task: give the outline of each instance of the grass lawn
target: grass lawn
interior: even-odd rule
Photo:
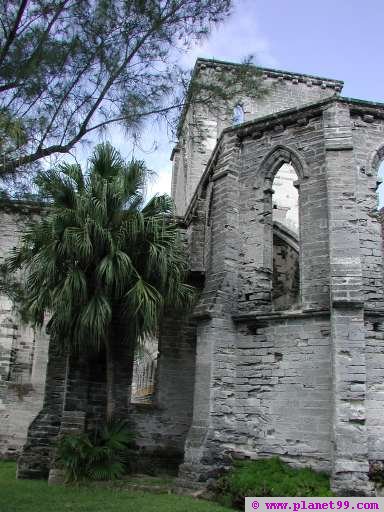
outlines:
[[[209,502],[168,494],[152,494],[145,492],[122,491],[81,487],[48,486],[46,481],[22,480],[15,480],[16,463],[0,461],[0,512],[227,512],[231,510]]]

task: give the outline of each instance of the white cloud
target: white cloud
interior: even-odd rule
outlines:
[[[272,54],[268,40],[261,33],[257,17],[257,11],[254,0],[235,0],[233,13],[225,22],[213,29],[209,38],[205,40],[195,47],[182,58],[183,64],[192,67],[197,57],[214,58],[222,60],[239,62],[249,55],[253,55],[257,64],[268,67],[278,67],[278,62]]]

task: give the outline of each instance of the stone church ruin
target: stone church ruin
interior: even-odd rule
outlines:
[[[384,340],[383,241],[377,194],[379,166],[384,159],[384,104],[341,97],[342,81],[261,68],[264,82],[271,90],[264,98],[233,98],[232,114],[191,103],[182,115],[178,141],[173,151],[172,193],[189,248],[191,280],[202,289],[199,301],[189,318],[174,317],[170,311],[160,330],[157,349],[151,344],[147,351],[150,369],[137,369],[152,398],[132,400],[131,381],[132,358],[124,345],[115,349],[121,410],[133,425],[142,456],[169,456],[178,467],[178,485],[197,490],[237,457],[261,458],[276,455],[296,466],[308,466],[331,473],[334,492],[344,496],[371,494],[370,468],[384,460]],[[19,478],[48,478],[52,460],[52,443],[59,433],[92,428],[104,411],[105,391],[101,359],[66,357],[43,335],[18,326],[6,301],[2,299],[0,326],[0,449],[2,454],[19,453],[18,474]],[[2,251],[15,244],[20,220],[2,212],[0,236]],[[232,73],[236,64],[198,59],[193,73],[201,78],[220,72]],[[135,381],[136,398],[141,396]]]

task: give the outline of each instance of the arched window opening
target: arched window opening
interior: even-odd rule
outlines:
[[[380,212],[384,207],[384,162],[383,160],[379,166],[377,174],[377,186],[376,190],[377,198],[377,208]]]
[[[273,266],[272,299],[274,309],[291,309],[298,305],[300,296],[300,276],[299,263],[300,257],[299,228],[299,197],[298,190],[294,183],[299,179],[292,164],[283,164],[275,176],[273,183],[272,217],[273,225]]]
[[[155,392],[155,385],[158,350],[158,339],[154,337],[146,337],[138,346],[135,353],[132,384],[131,403],[152,403]]]
[[[240,124],[244,122],[245,118],[244,110],[241,104],[237,104],[234,108],[233,111],[233,115],[232,122],[233,126]]]

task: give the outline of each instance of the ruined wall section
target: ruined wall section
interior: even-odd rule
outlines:
[[[204,241],[200,237],[199,244],[194,245],[193,250],[203,250],[204,269],[206,277],[203,292],[193,314],[200,316],[208,314],[222,316],[224,310],[231,311],[235,303],[233,299],[237,293],[237,279],[227,273],[229,266],[235,273],[239,254],[239,244],[238,233],[235,232],[238,220],[238,186],[237,181],[238,170],[237,165],[240,146],[236,134],[225,134],[218,148],[218,156],[212,168],[212,174],[204,194],[204,199],[205,212],[196,210],[200,205],[201,200],[196,202],[193,210],[205,225],[204,232]],[[217,291],[221,290],[221,299],[217,300]],[[196,224],[195,215],[192,215],[194,225]],[[202,188],[197,192],[202,193]]]
[[[218,131],[219,121],[219,114],[212,119],[213,114],[203,105],[191,105],[186,113],[182,127],[179,136],[179,141],[172,154],[173,165],[172,184],[172,196],[175,202],[177,215],[184,215],[191,200],[204,169],[206,166],[220,134]]]
[[[383,234],[377,199],[377,173],[379,165],[384,159],[384,110],[382,105],[376,108],[351,102],[349,106],[351,114],[353,141],[355,150],[355,178],[357,185],[357,194],[359,210],[359,223],[360,253],[362,269],[362,289],[365,305],[365,319],[366,389],[366,420],[368,436],[368,456],[371,464],[384,461],[383,421],[384,413],[384,341],[384,289]]]
[[[272,261],[272,209],[273,177],[282,164],[296,160],[294,167],[301,176],[299,180],[300,270],[302,308],[324,309],[329,307],[329,267],[328,244],[327,193],[324,169],[324,152],[323,127],[320,107],[303,111],[302,116],[285,114],[277,118],[270,116],[254,124],[248,135],[245,131],[241,152],[241,162],[240,186],[241,200],[240,219],[242,247],[239,275],[239,311],[271,310]]]
[[[384,323],[382,318],[378,317],[373,312],[372,316],[366,316],[365,324],[366,334],[366,361],[367,369],[366,392],[366,405],[368,440],[368,452],[370,463],[380,462],[383,463],[384,459],[384,424],[383,420],[384,414]]]
[[[238,213],[239,209],[238,170],[237,166],[239,150],[238,138],[232,134],[224,134],[206,191],[207,203],[205,256],[206,277],[204,288],[193,314],[197,327],[196,354],[196,365],[193,406],[193,421],[185,443],[185,457],[179,473],[180,482],[186,487],[196,487],[200,478],[208,478],[210,471],[221,451],[219,438],[236,433],[232,409],[235,369],[235,348],[236,330],[230,315],[237,298],[237,276],[239,245]],[[215,432],[215,418],[222,417],[222,402],[216,401],[219,396],[226,400],[225,410],[228,414],[226,424],[221,424],[222,432]]]
[[[246,122],[288,109],[302,106],[337,94],[341,91],[343,83],[339,81],[269,69],[260,68],[262,78],[261,85],[269,91],[267,95],[257,98],[235,96],[227,106],[218,101],[214,108],[205,105],[191,104],[186,110],[179,129],[179,141],[175,148],[171,158],[173,162],[172,195],[175,201],[178,215],[184,215],[191,200],[218,138],[223,130],[233,125],[233,110],[236,105],[242,105]],[[213,80],[222,73],[233,74],[237,65],[199,59],[196,64],[195,73],[198,80]]]
[[[372,486],[368,480],[369,458],[382,453],[382,446],[376,426],[382,413],[380,380],[381,326],[376,321],[365,331],[364,318],[375,313],[363,310],[362,275],[367,264],[361,250],[366,240],[358,227],[361,216],[361,196],[356,171],[358,148],[354,146],[349,106],[346,101],[329,99],[307,107],[264,118],[247,126],[225,131],[216,150],[219,156],[207,169],[205,177],[212,185],[210,207],[209,244],[207,248],[206,284],[198,310],[197,368],[195,390],[194,419],[186,444],[186,459],[179,473],[182,483],[211,477],[215,467],[227,464],[231,455],[258,457],[277,454],[297,465],[311,464],[315,469],[332,470],[334,490],[340,493],[356,487],[361,493],[372,493]],[[292,163],[299,177],[300,197],[300,224],[301,308],[296,311],[273,311],[271,302],[273,233],[272,210],[272,184],[276,172],[284,163]]]
[[[233,398],[234,413],[236,418],[236,434],[232,439],[228,438],[224,440],[225,449],[238,451],[252,457],[280,456],[296,465],[311,466],[318,470],[330,471],[332,455],[331,435],[332,411],[329,405],[332,400],[331,355],[329,318],[326,313],[322,316],[281,314],[275,314],[275,318],[266,316],[249,325],[239,324],[236,349],[237,359],[235,384],[235,394]],[[224,424],[228,421],[225,416],[221,420]]]
[[[304,111],[300,117],[294,113],[279,117],[269,116],[253,124],[248,130],[239,128],[237,134],[240,144],[237,166],[239,194],[238,208],[240,236],[237,252],[238,290],[238,303],[232,306],[237,329],[235,345],[214,354],[215,382],[211,421],[213,433],[208,444],[217,459],[235,451],[253,457],[279,455],[298,465],[310,465],[319,470],[330,470],[332,458],[332,410],[328,407],[332,399],[331,348],[329,310],[328,206],[324,162],[325,155],[322,113],[323,104]],[[274,175],[283,164],[292,162],[299,177],[300,197],[300,226],[301,304],[295,314],[287,312],[272,313],[273,253],[272,187]],[[231,394],[224,393],[229,375],[234,383]],[[213,207],[213,215],[220,212],[220,197]],[[307,314],[302,310],[312,308]],[[231,358],[235,358],[235,370]]]
[[[332,397],[329,298],[322,288],[326,287],[327,249],[327,200],[325,188],[318,185],[323,179],[324,145],[321,109],[304,116],[298,123],[297,117],[276,122],[272,117],[253,126],[252,131],[242,133],[241,129],[225,132],[220,142],[217,161],[210,171],[209,223],[206,230],[209,241],[206,251],[206,282],[200,302],[195,312],[197,319],[197,341],[196,374],[193,424],[187,438],[185,461],[180,470],[180,483],[188,487],[214,475],[215,467],[228,464],[233,455],[256,457],[279,455],[297,465],[310,465],[319,470],[330,470],[332,458],[332,411],[329,407]],[[271,189],[276,163],[283,164],[295,159],[295,155],[306,163],[299,173],[308,204],[304,223],[308,254],[311,250],[324,257],[324,276],[318,296],[316,272],[305,276],[312,281],[313,302],[318,308],[318,312],[271,312],[271,303],[273,231]],[[242,300],[245,286],[250,309],[245,309],[235,298]],[[310,205],[309,194],[320,193],[319,200]],[[263,286],[268,287],[268,297],[257,295]],[[266,300],[266,314],[261,314],[260,302]],[[291,151],[282,143],[287,141],[295,149]],[[308,143],[308,155],[301,150]],[[271,172],[266,176],[263,162]],[[315,222],[320,215],[322,222]],[[244,282],[245,272],[249,281]]]
[[[363,284],[364,299],[368,307],[377,308],[384,308],[384,279],[382,229],[377,206],[377,173],[379,164],[384,158],[384,111],[380,117],[367,113],[367,109],[359,109],[351,104],[353,126],[352,130],[356,165],[354,178],[357,182],[359,213],[360,248],[362,260]]]
[[[2,295],[0,299],[0,457],[14,458],[18,455],[26,439],[28,426],[42,407],[44,391],[45,375],[48,353],[48,338],[44,332],[35,332],[30,328],[21,325],[19,320],[12,310],[12,304],[6,296]],[[0,212],[0,261],[2,261],[10,250],[17,245],[22,230],[33,211],[27,209],[25,214]]]

